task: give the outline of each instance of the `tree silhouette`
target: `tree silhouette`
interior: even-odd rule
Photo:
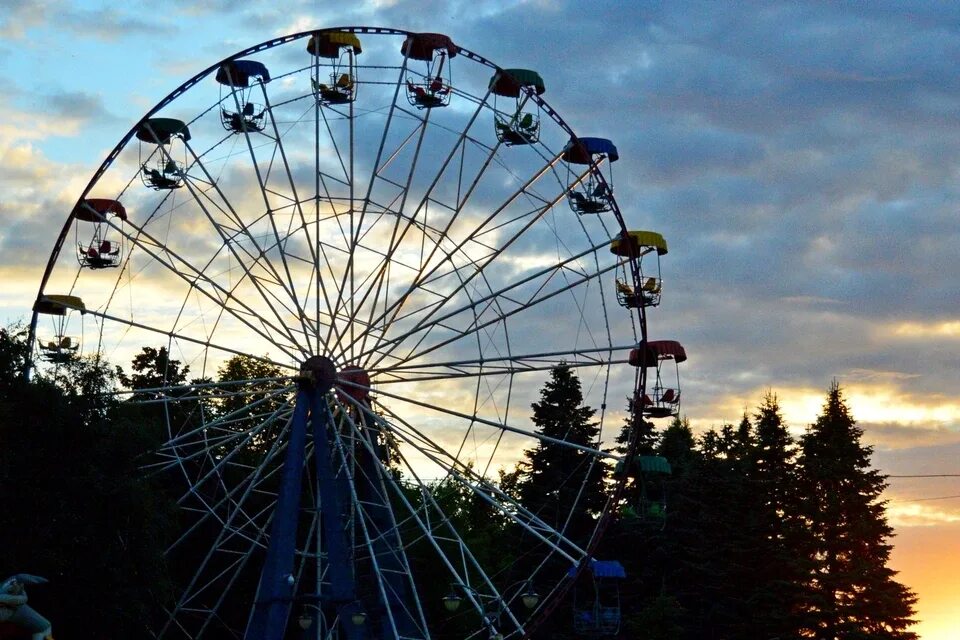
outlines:
[[[913,624],[915,594],[894,579],[895,572],[887,566],[892,546],[889,541],[893,533],[886,520],[884,503],[880,497],[886,486],[885,476],[870,467],[872,448],[861,443],[862,430],[857,426],[843,398],[839,385],[835,381],[830,388],[822,413],[802,438],[799,462],[799,479],[805,495],[803,510],[810,536],[806,552],[814,568],[808,576],[810,593],[807,608],[806,635],[829,640],[914,640],[918,635],[906,629]]]
[[[541,440],[534,448],[524,452],[519,483],[519,492],[521,503],[558,531],[564,532],[569,538],[581,542],[589,538],[595,524],[595,518],[603,509],[607,498],[603,484],[606,471],[605,465],[590,453],[560,444]],[[540,401],[532,404],[533,412],[532,420],[539,434],[577,445],[596,447],[599,428],[593,420],[596,410],[584,405],[580,382],[568,364],[562,363],[552,369],[550,378],[541,390]]]

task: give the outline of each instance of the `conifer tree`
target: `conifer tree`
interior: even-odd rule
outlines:
[[[566,536],[580,543],[589,537],[595,524],[595,518],[603,509],[606,499],[603,481],[606,471],[605,465],[593,455],[575,448],[540,440],[535,447],[525,452],[518,486],[521,503],[559,531],[564,531]],[[596,410],[584,405],[580,381],[568,364],[562,363],[552,369],[550,378],[541,390],[540,401],[532,404],[533,412],[532,420],[538,433],[570,443],[591,447],[597,446],[598,426],[593,420]]]
[[[806,565],[795,550],[802,547],[805,530],[800,515],[801,507],[796,475],[796,445],[783,420],[776,395],[768,391],[754,416],[754,432],[746,463],[751,513],[749,525],[754,539],[755,561],[753,565],[755,581],[750,600],[753,612],[749,627],[754,637],[796,637],[799,632],[803,577]]]
[[[804,515],[811,535],[806,553],[816,566],[809,576],[809,594],[805,635],[827,640],[914,640],[918,636],[907,629],[913,624],[915,594],[895,580],[895,572],[887,566],[890,557],[892,529],[887,523],[881,495],[886,486],[885,476],[870,466],[872,448],[861,443],[862,430],[857,426],[844,400],[839,386],[835,382],[831,387],[822,413],[801,440],[799,475],[805,495]]]
[[[607,471],[606,466],[596,455],[562,444],[541,440],[532,449],[526,450],[515,478],[508,479],[523,506],[539,516],[544,522],[579,545],[585,545],[591,537],[607,499],[604,482]],[[541,389],[539,401],[532,404],[533,414],[531,419],[539,434],[569,443],[591,447],[598,447],[599,426],[594,420],[595,410],[584,405],[580,381],[569,365],[562,363],[551,369],[550,378]],[[504,539],[515,538],[509,542],[517,551],[517,560],[506,573],[518,581],[536,575],[535,580],[547,583],[560,579],[570,568],[569,563],[559,555],[551,553],[543,542],[514,526],[504,532]],[[571,624],[573,593],[568,593],[563,608],[540,627],[537,637],[565,640],[575,638]],[[549,559],[545,562],[536,560],[545,556]]]

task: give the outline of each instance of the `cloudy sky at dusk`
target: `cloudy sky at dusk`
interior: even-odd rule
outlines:
[[[193,74],[234,52],[275,36],[321,27],[368,25],[441,32],[502,66],[536,68],[547,82],[546,99],[580,135],[611,138],[621,154],[613,169],[617,200],[630,227],[659,231],[671,245],[663,260],[664,302],[651,315],[651,336],[682,341],[690,357],[683,370],[683,411],[698,429],[735,421],[773,389],[797,435],[815,419],[831,380],[839,380],[880,470],[895,476],[960,474],[960,257],[960,6],[947,3],[713,2],[561,2],[385,0],[345,3],[277,2],[182,1],[120,4],[61,0],[8,0],[0,5],[0,64],[8,83],[0,98],[2,288],[0,320],[27,319],[55,233],[106,154],[146,111]],[[960,478],[890,478],[889,515],[897,530],[893,563],[903,581],[918,592],[922,640],[953,639],[960,623]]]

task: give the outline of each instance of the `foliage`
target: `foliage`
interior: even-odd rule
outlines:
[[[128,376],[120,366],[116,368],[117,378],[124,387],[136,390],[144,390],[139,396],[147,398],[159,397],[157,393],[145,391],[147,390],[184,384],[187,380],[189,366],[182,366],[182,362],[170,358],[166,348],[143,347],[140,354],[135,357],[132,363],[132,375]]]
[[[594,454],[541,439],[532,449],[525,451],[518,484],[521,503],[558,531],[562,531],[573,540],[583,541],[588,539],[595,523],[594,519],[602,510],[606,501],[604,482],[606,467]],[[584,405],[580,382],[569,365],[561,364],[551,369],[551,377],[541,390],[540,401],[532,404],[533,412],[532,420],[538,434],[585,447],[596,447],[599,430],[593,419],[596,410]]]
[[[504,476],[510,491],[515,491],[520,503],[551,527],[579,545],[586,546],[595,529],[598,517],[607,502],[606,481],[608,470],[605,463],[594,454],[542,438],[532,449],[527,449],[514,477]],[[580,381],[569,365],[562,363],[551,369],[550,378],[541,389],[539,402],[532,403],[533,414],[531,418],[537,433],[551,439],[595,449],[598,445],[599,428],[594,420],[595,410],[584,405]],[[532,577],[547,584],[558,581],[569,568],[569,563],[555,554],[541,541],[527,531],[512,527],[509,540],[519,551],[518,560],[512,568],[512,577],[516,580]],[[543,637],[560,638],[572,637],[569,622],[556,617],[540,630]]]
[[[112,386],[110,372],[95,359],[78,359],[49,377],[38,375],[33,383],[24,381],[16,366],[4,367],[0,381],[0,484],[3,488],[3,526],[0,530],[0,575],[27,572],[47,577],[51,583],[30,593],[31,605],[54,623],[59,635],[67,637],[144,637],[156,602],[168,599],[170,586],[162,554],[169,532],[172,508],[152,481],[137,471],[142,454],[156,445],[155,431],[129,419],[116,402],[98,394]],[[22,333],[0,331],[0,352],[7,362],[16,361],[25,350]]]
[[[620,453],[630,437],[638,435],[641,454],[667,457],[673,470],[669,476],[629,479],[620,511],[655,492],[664,497],[666,518],[657,521],[620,517],[610,528],[595,557],[621,560],[628,572],[619,587],[622,622],[619,637],[663,640],[730,639],[916,640],[910,628],[916,598],[887,566],[892,546],[882,498],[886,478],[870,467],[870,452],[835,383],[820,416],[797,443],[784,423],[775,394],[767,394],[753,414],[696,437],[687,420],[677,419],[661,430],[649,421],[626,422],[618,440]],[[283,377],[278,369],[261,359],[237,355],[218,371],[219,381],[240,384],[210,386],[188,380],[189,369],[161,348],[145,347],[132,362],[131,376],[95,357],[75,358],[26,382],[21,376],[29,351],[23,326],[0,330],[0,472],[4,525],[0,532],[0,576],[24,571],[49,577],[50,585],[30,592],[32,604],[66,637],[143,637],[159,602],[170,601],[173,575],[191,571],[205,556],[216,527],[203,527],[177,547],[175,565],[168,567],[163,556],[179,519],[170,495],[182,488],[179,478],[143,475],[144,454],[163,442],[167,428],[188,427],[200,420],[241,437],[257,432],[237,454],[238,463],[254,462],[275,436],[262,422],[282,410],[289,397],[271,392],[285,383],[244,381]],[[449,558],[459,556],[459,538],[500,585],[553,584],[568,568],[564,560],[545,554],[544,544],[495,508],[499,490],[581,545],[590,538],[611,486],[606,467],[592,454],[551,442],[549,438],[596,448],[598,433],[594,410],[584,404],[579,380],[569,365],[555,366],[532,408],[532,423],[544,439],[527,451],[516,469],[501,471],[495,490],[480,483],[472,489],[449,479],[421,488],[401,482],[403,495],[390,495],[396,512],[409,512],[403,501],[442,530],[436,540]],[[435,638],[461,638],[477,632],[478,616],[467,607],[452,616],[440,604],[451,585],[437,578],[437,550],[410,518],[401,522],[402,537],[416,541],[406,550]],[[129,388],[135,401],[158,399],[157,387],[172,385],[187,401],[171,415],[159,404],[118,401],[117,387]],[[572,638],[570,597],[536,637]],[[252,593],[257,580],[254,569],[240,577],[238,590]],[[225,473],[243,473],[241,464],[225,466]]]
[[[851,415],[838,385],[833,383],[821,414],[801,440],[801,452],[798,464],[799,477],[805,496],[803,511],[810,535],[805,551],[811,565],[808,580],[810,591],[804,634],[840,640],[913,640],[918,636],[906,628],[911,625],[916,595],[894,579],[895,572],[887,566],[892,546],[889,541],[894,532],[886,520],[882,493],[886,486],[885,477],[870,467],[871,447],[861,444],[862,432]]]

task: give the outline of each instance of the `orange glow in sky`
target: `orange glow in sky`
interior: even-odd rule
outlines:
[[[960,635],[960,523],[933,527],[902,527],[897,530],[890,567],[900,572],[898,579],[916,592],[919,598],[917,606],[917,618],[919,622],[913,629],[924,640],[956,640]]]

